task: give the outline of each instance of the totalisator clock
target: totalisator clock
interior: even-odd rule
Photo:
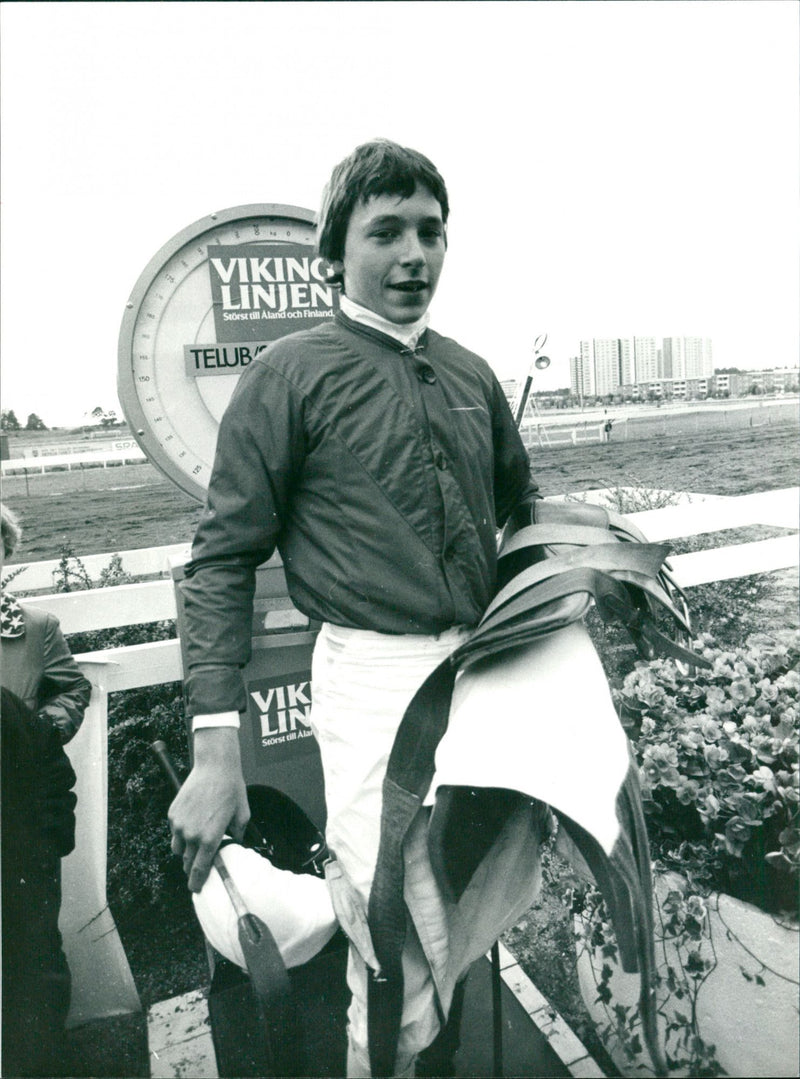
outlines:
[[[118,389],[121,406],[133,434],[148,459],[184,491],[203,502],[210,478],[220,420],[243,370],[273,339],[333,316],[338,304],[338,291],[328,282],[327,263],[315,254],[315,215],[309,210],[281,204],[254,204],[225,209],[190,225],[165,244],[140,275],[126,308],[119,337]]]

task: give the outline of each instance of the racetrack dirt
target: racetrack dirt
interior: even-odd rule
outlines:
[[[677,491],[734,495],[797,485],[800,472],[800,447],[796,422],[777,425],[635,440],[533,448],[531,454],[533,473],[545,496],[616,486],[640,486]],[[200,504],[177,488],[149,463],[142,464],[5,477],[3,499],[23,520],[24,540],[13,561],[32,561],[59,558],[67,545],[80,555],[190,542],[201,511]]]
[[[704,433],[700,436],[657,437],[644,441],[615,441],[558,448],[534,448],[531,452],[533,471],[545,495],[616,486],[642,486],[661,489],[723,495],[736,495],[797,485],[800,465],[800,449],[796,424],[777,428],[745,429]]]

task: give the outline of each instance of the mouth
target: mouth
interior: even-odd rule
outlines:
[[[423,291],[427,290],[428,286],[427,282],[420,280],[408,280],[390,284],[389,287],[393,289],[404,293],[411,294],[419,293]]]

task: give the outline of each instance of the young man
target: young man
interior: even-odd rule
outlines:
[[[260,354],[243,375],[221,424],[208,502],[198,529],[183,589],[187,627],[187,698],[194,731],[194,768],[170,810],[174,853],[182,855],[191,890],[200,890],[224,830],[239,834],[249,816],[237,740],[238,713],[247,707],[239,670],[249,659],[255,568],[279,549],[291,597],[298,609],[322,624],[314,651],[312,726],[320,746],[325,777],[328,843],[341,879],[366,908],[380,837],[381,787],[394,736],[408,703],[427,675],[465,639],[493,597],[496,573],[496,530],[523,499],[536,496],[527,456],[499,383],[483,359],[428,329],[428,309],[443,267],[449,206],[444,181],[429,160],[417,152],[380,139],[359,147],[335,168],[325,192],[317,242],[342,287],[341,310],[332,324],[285,337]],[[404,955],[404,1007],[395,1074],[413,1074],[415,1056],[435,1039],[445,1009],[431,975],[431,951],[445,934],[424,843],[417,842],[407,876],[411,911]],[[365,1007],[370,945],[351,935],[348,1075],[370,1075]],[[418,939],[422,923],[438,926],[438,942]]]

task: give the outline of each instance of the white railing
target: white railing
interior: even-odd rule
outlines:
[[[143,462],[147,459],[138,446],[122,449],[89,449],[80,452],[34,457],[16,457],[4,460],[0,464],[2,475],[25,474],[43,474],[48,470],[59,469],[71,471],[74,466],[82,468],[87,464],[93,467],[106,467],[110,464],[115,465]]]
[[[76,657],[94,690],[81,730],[67,747],[78,777],[76,849],[64,862],[61,926],[73,978],[72,1024],[138,1010],[139,1001],[123,949],[106,903],[107,739],[108,693],[181,680],[182,670],[179,640],[168,640],[83,654]],[[671,557],[670,561],[678,583],[684,587],[798,566],[798,520],[800,513],[799,487],[734,497],[689,495],[681,497],[681,504],[628,515],[653,542],[759,524],[791,530],[791,534]],[[186,544],[80,557],[91,579],[96,580],[114,553],[121,553],[123,570],[160,579],[113,587],[26,597],[25,602],[46,609],[58,617],[65,634],[176,618],[176,605],[170,565],[184,561],[189,549]],[[17,593],[54,589],[60,562],[54,561],[24,564],[12,584]],[[603,502],[603,492],[587,492],[586,501]],[[7,566],[9,573],[21,567]]]

